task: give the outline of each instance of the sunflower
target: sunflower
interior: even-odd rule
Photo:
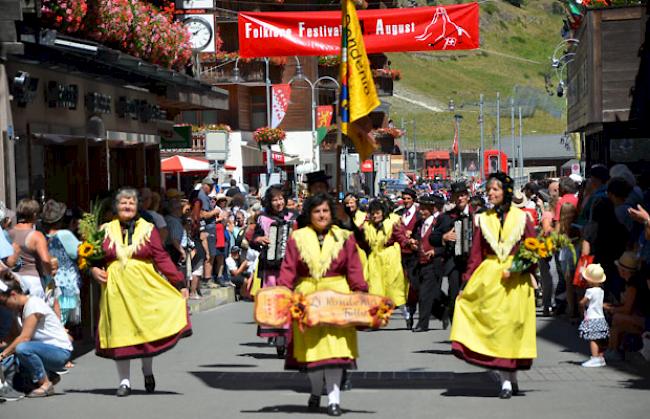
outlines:
[[[81,257],[78,262],[78,268],[81,270],[85,270],[88,266],[87,259],[83,257]]]
[[[524,242],[524,245],[527,250],[534,251],[539,248],[540,244],[540,242],[537,238],[531,237],[530,238],[526,238]]]
[[[79,257],[86,258],[92,255],[94,250],[94,246],[90,243],[88,242],[84,242],[79,246],[78,251]]]
[[[554,241],[549,237],[550,238],[547,238],[545,242],[546,246],[547,249],[549,253],[553,253],[555,249]]]
[[[538,254],[541,258],[545,258],[548,257],[549,251],[547,248],[546,244],[542,243],[541,243],[538,248],[537,250]]]

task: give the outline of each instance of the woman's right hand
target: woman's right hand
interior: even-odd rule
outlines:
[[[93,267],[91,269],[91,274],[94,279],[99,283],[102,284],[106,284],[107,282],[108,276],[107,271],[101,268]]]
[[[255,240],[258,245],[262,245],[264,246],[269,244],[270,242],[268,237],[264,236],[260,236]]]

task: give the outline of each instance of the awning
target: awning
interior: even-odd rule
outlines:
[[[173,156],[161,160],[161,172],[166,173],[185,173],[208,172],[210,171],[210,164],[208,160],[197,158],[193,158],[182,156]]]

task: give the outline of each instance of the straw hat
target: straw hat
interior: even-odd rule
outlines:
[[[615,263],[618,267],[629,271],[636,272],[639,268],[640,260],[636,253],[631,251],[625,251],[621,256]]]
[[[605,282],[606,278],[605,272],[600,264],[589,264],[582,273],[583,278],[589,282],[593,283],[598,284]]]
[[[512,204],[516,207],[519,208],[524,208],[526,205],[527,201],[526,196],[520,191],[518,190],[514,192],[512,200]]]
[[[65,215],[67,207],[64,203],[58,202],[50,198],[44,205],[41,218],[44,223],[49,224],[53,224],[61,220]]]

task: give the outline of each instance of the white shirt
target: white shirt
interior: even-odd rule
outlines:
[[[424,222],[421,228],[421,232],[420,236],[422,239],[425,235],[427,231],[431,226],[439,214],[440,213],[435,213],[427,218]]]
[[[25,319],[31,315],[37,313],[42,315],[37,324],[33,336],[31,340],[51,345],[67,350],[72,351],[73,347],[64,328],[59,319],[52,309],[41,298],[30,296],[27,302],[23,308],[22,315],[19,321],[21,328],[24,323]]]
[[[600,318],[604,318],[603,307],[604,292],[602,288],[598,287],[592,287],[587,289],[585,293],[585,297],[589,300],[587,311],[585,318],[591,320]]]
[[[402,216],[402,221],[404,225],[408,225],[411,221],[413,217],[414,217],[417,210],[416,206],[414,203],[410,208],[405,210]]]
[[[238,267],[238,262],[231,256],[229,256],[225,261],[226,266],[228,270],[228,272],[231,276],[233,274],[232,272],[237,270],[239,266]]]

